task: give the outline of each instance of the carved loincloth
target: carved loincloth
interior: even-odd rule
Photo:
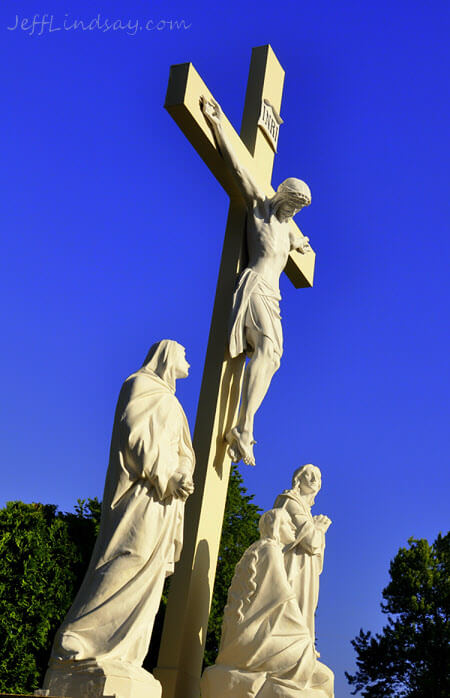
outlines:
[[[257,332],[270,339],[273,343],[275,354],[281,357],[283,350],[283,340],[279,302],[281,298],[279,291],[275,289],[256,272],[251,269],[246,268],[241,276],[233,298],[229,350],[232,358],[244,353],[251,355],[254,349],[248,344],[246,336],[246,328],[254,328]]]

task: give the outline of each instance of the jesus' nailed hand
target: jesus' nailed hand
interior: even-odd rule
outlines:
[[[295,249],[306,255],[310,251],[309,238],[295,232],[292,223],[292,217],[311,202],[311,193],[306,183],[296,178],[289,178],[280,184],[274,196],[268,198],[259,188],[250,175],[241,165],[227,138],[222,110],[215,100],[201,97],[201,109],[214,135],[221,154],[234,178],[247,206],[247,234],[248,264],[241,275],[233,300],[229,351],[232,358],[244,354],[251,358],[245,369],[237,424],[226,435],[229,454],[233,462],[243,461],[249,465],[255,465],[253,446],[255,442],[253,433],[254,417],[266,394],[274,374],[279,367],[283,348],[283,340],[279,306],[280,299],[279,278],[286,265],[290,251]]]

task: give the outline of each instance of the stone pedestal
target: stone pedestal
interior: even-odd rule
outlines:
[[[324,690],[320,687],[302,689],[289,682],[278,682],[270,678],[266,672],[257,672],[243,671],[226,666],[216,665],[207,668],[204,672],[201,682],[201,698],[247,698],[252,695],[256,698],[328,698],[333,691],[332,675],[330,670],[328,677],[329,681]]]
[[[48,691],[47,695],[62,698],[161,698],[162,689],[160,683],[148,672],[141,668],[122,662],[114,662],[98,664],[91,661],[81,662],[63,662],[59,665],[54,665],[49,668],[45,677],[43,690],[37,695],[46,695],[44,691]]]

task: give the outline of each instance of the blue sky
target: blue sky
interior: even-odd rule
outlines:
[[[449,375],[448,364],[448,138],[449,104],[447,96],[449,11],[447,2],[239,3],[68,2],[45,0],[19,3],[3,0],[0,11],[4,106],[0,116],[4,139],[2,179],[3,414],[3,479],[0,499],[51,502],[69,511],[78,497],[101,496],[116,398],[123,379],[140,365],[151,343],[167,336],[185,344],[192,367],[190,378],[179,383],[178,393],[193,428],[227,211],[227,197],[163,107],[170,64],[192,61],[234,125],[240,127],[251,48],[270,42],[286,72],[281,131],[273,178],[274,186],[289,175],[307,180],[314,202],[296,220],[317,251],[315,288],[296,291],[285,277],[282,281],[285,354],[269,394],[256,419],[257,468],[240,470],[260,507],[269,508],[298,465],[310,461],[322,468],[323,486],[314,510],[331,516],[317,624],[318,641],[323,660],[335,671],[338,697],[351,695],[342,672],[353,668],[354,654],[349,642],[361,628],[379,630],[384,619],[378,609],[391,558],[410,536],[432,538],[448,528]],[[89,31],[70,29],[74,21],[96,19],[100,28]],[[128,29],[106,29],[108,21],[120,20]],[[170,30],[169,20],[184,20],[186,28]],[[137,19],[143,25],[162,28],[133,30]]]

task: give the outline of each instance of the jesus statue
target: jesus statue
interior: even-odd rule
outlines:
[[[202,110],[213,132],[223,159],[233,175],[247,206],[247,237],[248,263],[240,277],[233,299],[229,351],[231,359],[243,354],[250,358],[244,373],[240,408],[237,423],[226,435],[229,454],[233,462],[243,461],[249,465],[255,465],[253,446],[255,442],[253,432],[255,415],[267,392],[273,376],[279,367],[283,349],[283,339],[279,305],[280,299],[279,278],[286,265],[290,252],[295,249],[305,255],[310,251],[309,238],[293,231],[292,217],[311,202],[311,192],[306,183],[296,178],[289,178],[280,184],[274,196],[268,199],[245,169],[240,164],[227,138],[223,123],[224,117],[219,104],[213,99],[202,98]]]

